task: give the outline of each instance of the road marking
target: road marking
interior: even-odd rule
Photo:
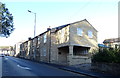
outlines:
[[[5,57],[5,60],[7,60],[9,59]]]
[[[0,58],[0,78],[2,78],[2,58]]]
[[[17,65],[18,67],[23,69],[30,70],[32,70],[30,68],[21,66],[19,65]]]

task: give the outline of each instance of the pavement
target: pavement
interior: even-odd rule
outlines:
[[[72,72],[85,75],[92,77],[99,78],[120,78],[120,76],[113,75],[100,72],[102,73],[99,72],[89,71],[88,71],[77,68],[71,66],[57,65],[58,64],[45,63],[46,64],[57,68],[60,69]],[[113,72],[114,74],[114,71]]]

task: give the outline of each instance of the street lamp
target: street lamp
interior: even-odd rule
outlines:
[[[28,10],[28,12],[33,13],[35,15],[34,26],[34,38],[36,34],[36,13],[32,12],[33,11]]]

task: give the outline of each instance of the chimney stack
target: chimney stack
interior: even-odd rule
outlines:
[[[51,26],[50,25],[48,29],[47,27],[47,31],[51,30]]]

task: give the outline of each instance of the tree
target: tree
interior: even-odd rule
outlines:
[[[114,49],[105,49],[107,48],[103,49],[103,51],[96,52],[92,57],[92,61],[95,62],[101,62],[114,63],[120,63],[120,48]]]
[[[0,36],[5,37],[6,37],[6,38],[10,36],[10,34],[14,31],[13,18],[12,14],[9,12],[8,8],[5,7],[5,4],[0,3],[1,4],[0,7],[0,19],[1,17],[0,22]]]

